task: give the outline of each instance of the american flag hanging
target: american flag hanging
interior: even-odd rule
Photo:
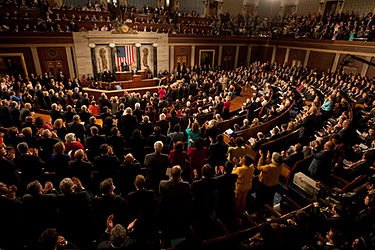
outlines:
[[[118,71],[121,71],[121,64],[122,62],[126,62],[129,66],[129,68],[132,63],[133,65],[134,59],[133,46],[118,46],[116,47],[117,53],[117,63]]]

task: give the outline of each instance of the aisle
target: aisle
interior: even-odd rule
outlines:
[[[243,87],[241,94],[242,96],[237,97],[231,102],[230,111],[231,112],[235,111],[239,109],[243,106],[243,103],[245,103],[247,99],[251,97],[254,91],[252,88],[248,87]]]

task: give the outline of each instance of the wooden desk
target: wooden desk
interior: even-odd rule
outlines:
[[[125,81],[132,80],[132,72],[130,71],[125,71],[123,72],[115,72],[115,81]]]
[[[117,85],[120,85],[122,89],[126,90],[127,89],[138,88],[149,87],[153,87],[159,84],[159,79],[142,79],[140,75],[137,75],[132,77],[133,80],[124,81],[106,82],[99,82],[99,86],[102,86],[99,88],[106,90],[115,90]]]

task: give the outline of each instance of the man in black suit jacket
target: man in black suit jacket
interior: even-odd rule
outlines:
[[[93,209],[96,217],[96,221],[97,229],[99,233],[105,230],[106,226],[106,219],[112,214],[113,214],[117,223],[123,224],[127,223],[127,218],[128,202],[123,198],[119,195],[115,194],[114,191],[115,187],[112,178],[107,178],[101,182],[99,186],[101,195],[94,198],[93,203]]]
[[[19,121],[20,113],[19,109],[18,108],[18,103],[14,101],[12,101],[10,105],[9,111],[11,118],[12,123],[10,124],[13,126],[19,127],[20,123]]]
[[[161,153],[163,148],[163,142],[157,140],[154,144],[154,148],[155,152],[150,154],[146,154],[144,162],[144,167],[150,169],[151,187],[154,189],[158,187],[160,181],[166,177],[166,171],[169,165],[169,159],[167,154],[165,154]]]
[[[224,103],[223,103],[221,98],[219,97],[215,97],[215,105],[213,106],[214,110],[214,117],[216,114],[220,114],[221,115],[223,111],[224,105]]]
[[[102,144],[99,149],[101,154],[101,155],[94,158],[94,162],[95,166],[99,172],[99,176],[103,179],[108,178],[116,178],[118,173],[119,162],[116,156],[114,155],[113,154],[112,149],[109,145],[105,144]]]
[[[67,129],[68,133],[74,133],[78,139],[79,138],[83,143],[85,140],[85,134],[86,130],[84,126],[80,123],[80,119],[79,115],[74,115],[73,117],[73,121],[67,124]]]
[[[32,116],[32,112],[31,111],[32,107],[30,103],[26,103],[24,108],[21,109],[19,117],[20,123],[24,122],[26,117],[28,116]]]
[[[138,124],[137,117],[132,114],[132,110],[129,106],[125,111],[125,115],[121,116],[121,133],[127,141],[127,139],[129,139],[134,130],[137,128]]]
[[[313,159],[308,169],[309,172],[311,177],[315,180],[323,181],[328,179],[330,172],[330,165],[332,160],[333,154],[333,150],[334,144],[330,141],[329,141],[324,144],[324,149],[318,152],[316,149],[318,145],[316,141],[314,141],[309,144],[312,148],[312,153]]]
[[[71,105],[67,105],[69,106],[66,106],[66,110],[67,111],[63,112],[62,117],[63,115],[63,120],[67,123],[69,123],[73,121],[74,114],[75,116],[76,114],[77,113],[73,112],[73,109]]]
[[[12,119],[10,113],[9,107],[6,105],[5,101],[1,100],[0,101],[0,126],[4,126],[6,127],[10,126]]]
[[[165,135],[166,137],[169,126],[169,122],[166,120],[166,116],[163,112],[159,117],[159,121],[156,122],[156,126],[159,126],[161,130],[161,134]]]
[[[189,183],[182,180],[181,175],[182,171],[180,166],[174,166],[171,170],[170,180],[163,180],[160,182],[159,189],[161,199],[159,205],[158,213],[162,230],[165,235],[167,239],[171,239],[183,236],[185,235],[189,220],[189,208],[190,196],[189,187]]]
[[[292,166],[298,161],[303,159],[304,157],[304,155],[302,151],[303,148],[301,144],[299,143],[295,145],[293,149],[295,151],[288,155],[286,155],[284,151],[282,152],[283,158],[283,163],[284,163],[290,167],[294,167]]]
[[[154,230],[153,223],[153,212],[155,208],[154,195],[154,191],[145,189],[146,181],[144,175],[137,175],[135,179],[134,184],[136,191],[131,192],[127,195],[126,199],[128,200],[129,210],[129,215],[133,218],[137,218],[137,222],[135,228],[136,238],[145,238]]]
[[[21,171],[21,175],[22,183],[26,184],[31,181],[35,180],[41,177],[43,173],[43,170],[45,166],[45,162],[40,159],[38,155],[38,151],[33,149],[29,150],[28,144],[24,142],[17,144],[17,149],[20,155],[14,159],[15,168]]]
[[[216,179],[212,178],[214,174],[214,170],[209,164],[205,164],[201,169],[202,178],[194,180],[191,185],[191,189],[193,197],[193,212],[194,224],[199,228],[200,236],[202,232],[204,235],[207,231],[211,216],[213,213],[215,205],[215,200],[214,193],[216,189]],[[194,170],[194,175],[198,178],[198,173]]]
[[[91,207],[92,199],[91,194],[84,189],[79,179],[75,178],[72,179],[66,178],[60,182],[59,187],[62,194],[57,196],[57,203],[60,213],[60,217],[59,229],[70,239],[82,248],[88,248],[87,243],[95,237],[94,230],[95,228],[93,211]]]
[[[216,138],[215,144],[211,138],[211,143],[208,149],[208,162],[212,167],[219,166],[223,166],[226,161],[228,149],[228,145],[224,142],[224,138],[222,134],[218,134]]]
[[[86,144],[86,148],[91,151],[90,154],[94,157],[100,155],[99,148],[101,145],[106,143],[106,138],[103,136],[99,135],[99,130],[98,128],[93,126],[93,127],[90,128],[91,134],[91,136],[87,138]]]

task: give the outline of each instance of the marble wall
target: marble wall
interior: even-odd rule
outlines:
[[[147,62],[152,72],[154,68],[153,63],[153,48],[152,44],[157,44],[157,53],[158,71],[168,70],[169,64],[169,59],[168,34],[161,34],[150,32],[139,32],[136,34],[113,34],[110,32],[86,31],[88,32],[74,32],[73,36],[75,56],[75,60],[77,63],[78,72],[79,76],[90,74],[93,75],[93,65],[91,59],[91,53],[89,45],[95,44],[95,52],[97,69],[98,73],[103,71],[102,61],[100,55],[101,49],[106,49],[106,57],[108,61],[108,68],[111,68],[110,49],[108,45],[112,43],[116,45],[132,44],[141,43],[140,51],[141,69],[147,68],[143,64],[143,56],[145,52],[143,52],[144,47],[148,50],[147,57]],[[137,60],[136,55],[136,49],[134,49],[135,65]]]

